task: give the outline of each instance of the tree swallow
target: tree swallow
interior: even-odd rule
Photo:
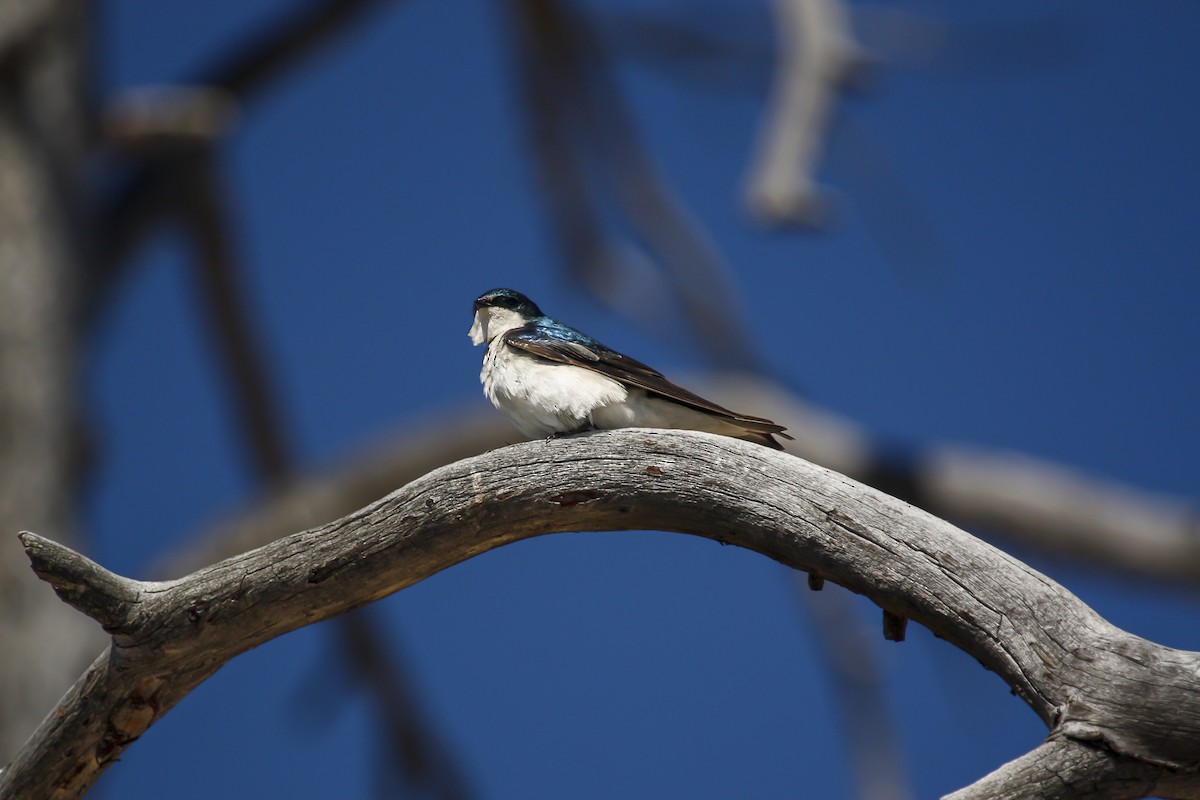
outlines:
[[[563,436],[588,430],[633,427],[692,429],[736,437],[781,450],[774,433],[790,439],[784,427],[764,418],[739,414],[711,402],[667,380],[661,373],[546,315],[525,295],[502,287],[482,294],[474,303],[474,321],[468,334],[475,345],[487,344],[480,376],[487,398],[527,436],[533,438]]]

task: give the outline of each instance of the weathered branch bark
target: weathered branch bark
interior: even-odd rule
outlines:
[[[1142,761],[1122,758],[1103,748],[1087,742],[1066,738],[1052,738],[1025,755],[1005,765],[971,785],[947,796],[945,800],[1061,800],[1120,800],[1151,795],[1178,798],[1200,797],[1194,778],[1178,778],[1159,766]]]
[[[1200,586],[1200,512],[1194,503],[1141,490],[1029,456],[948,443],[918,447],[907,461],[884,460],[879,447],[858,424],[809,404],[772,382],[727,373],[715,379],[683,381],[732,408],[747,408],[787,425],[796,440],[786,443],[788,452],[867,483],[960,525],[976,528],[1040,553],[1060,554],[1091,562],[1123,574]],[[340,465],[328,473],[300,478],[190,543],[186,551],[166,557],[160,574],[178,575],[262,545],[278,537],[338,518],[438,466],[521,439],[504,419],[490,410],[476,415],[465,410],[430,419],[396,435],[394,441]]]
[[[35,575],[51,585],[62,600],[99,623],[106,632],[117,634],[124,629],[128,621],[128,614],[140,598],[140,590],[135,582],[110,572],[84,556],[50,540],[25,532],[19,536]]]
[[[464,459],[524,439],[504,418],[490,408],[473,413],[461,410],[424,418],[421,423],[396,435],[391,441],[349,458],[325,473],[294,477],[287,485],[274,488],[258,501],[197,533],[178,550],[166,553],[145,576],[157,579],[176,577],[261,546],[292,532],[322,525],[343,516],[445,464]]]
[[[803,460],[743,442],[694,432],[633,429],[514,446],[445,466],[340,521],[296,534],[165,584],[122,580],[117,601],[132,597],[114,630],[113,644],[84,675],[0,778],[0,798],[77,797],[130,742],[228,659],[272,638],[380,598],[466,559],[511,542],[549,532],[646,528],[691,533],[754,550],[797,569],[812,570],[935,632],[999,674],[1062,739],[1087,743],[1104,756],[1140,762],[1150,792],[1163,780],[1175,791],[1200,785],[1200,654],[1162,647],[1113,627],[1058,584],[985,543],[918,509]],[[87,560],[28,533],[25,540],[59,582],[88,584],[92,593],[110,593]],[[1103,778],[1110,762],[1102,758],[1085,771]]]

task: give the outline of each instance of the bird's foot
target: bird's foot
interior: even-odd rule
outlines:
[[[557,431],[550,434],[545,438],[545,441],[551,441],[556,439],[568,437],[589,431],[594,429],[589,425],[585,425],[575,429],[567,431]]]

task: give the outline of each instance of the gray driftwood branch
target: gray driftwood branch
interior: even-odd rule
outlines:
[[[1200,587],[1200,511],[1194,501],[1160,495],[1027,455],[938,441],[917,446],[903,462],[857,423],[809,403],[775,383],[733,373],[723,373],[714,379],[691,378],[683,382],[731,408],[750,408],[785,425],[796,438],[786,444],[788,452],[879,488],[971,530],[981,530],[1032,551],[1087,561],[1126,576]],[[287,534],[334,520],[443,464],[522,439],[502,417],[479,401],[474,412],[458,408],[424,419],[384,441],[317,474],[301,477],[193,537],[183,550],[164,556],[153,577],[174,577],[259,546]]]
[[[66,601],[101,623],[113,641],[47,718],[0,779],[0,798],[79,797],[126,747],[197,685],[235,655],[289,631],[371,602],[494,547],[545,533],[587,530],[654,529],[694,534],[757,551],[795,569],[807,570],[871,598],[890,615],[914,619],[1001,676],[1051,729],[1047,742],[955,796],[960,798],[1025,796],[1064,797],[1200,797],[1200,653],[1174,650],[1138,638],[1111,625],[1062,587],[1000,551],[935,517],[829,470],[766,448],[702,433],[635,429],[517,445],[441,467],[357,512],[166,583],[137,582],[113,574],[67,548],[28,532],[21,537],[36,570]]]

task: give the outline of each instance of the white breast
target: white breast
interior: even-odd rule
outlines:
[[[569,365],[553,363],[533,356],[504,344],[502,336],[490,341],[480,376],[487,397],[497,408],[508,416],[522,433],[534,439],[557,433],[569,433],[593,426],[593,414],[601,409],[623,403],[627,396],[627,389],[618,382],[590,370]]]

